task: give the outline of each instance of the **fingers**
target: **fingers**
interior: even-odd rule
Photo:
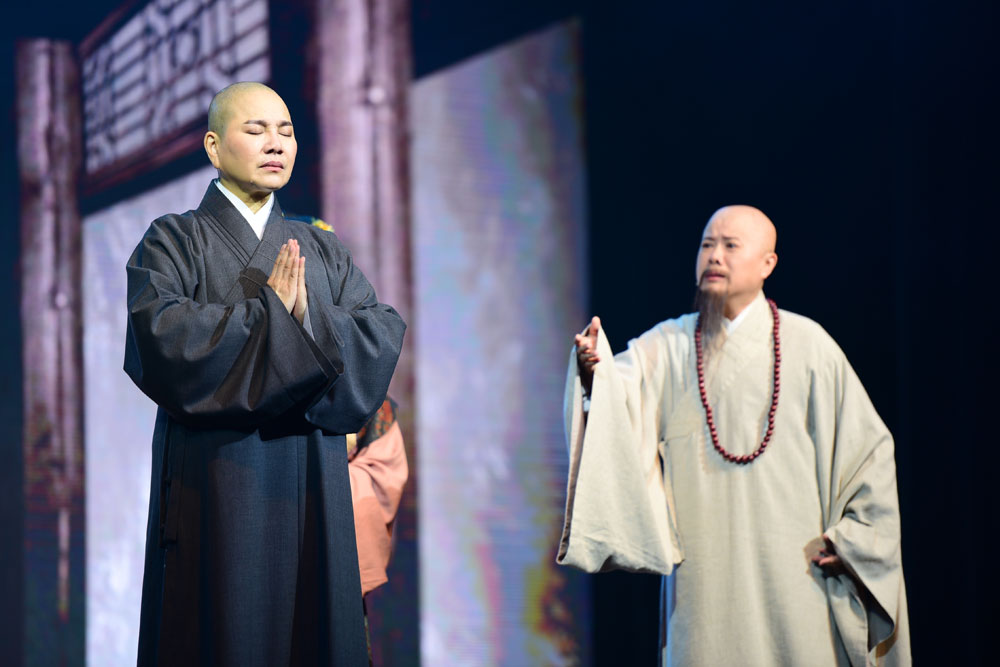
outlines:
[[[296,265],[299,252],[298,245],[294,239],[291,239],[282,246],[275,264],[275,268],[279,271],[278,276],[283,282],[287,282],[292,275],[294,266]]]
[[[276,280],[280,278],[285,262],[285,259],[287,255],[287,244],[283,244],[280,249],[277,257],[275,260],[270,277]]]
[[[842,565],[842,561],[836,550],[835,546],[832,541],[828,536],[824,535],[822,537],[825,547],[819,551],[818,555],[814,562],[821,567],[826,568],[837,568]]]
[[[279,254],[278,262],[282,262],[280,276],[283,283],[291,289],[296,287],[298,278],[299,258],[299,243],[294,239],[290,239],[282,246],[282,250]]]
[[[578,353],[591,353],[597,348],[591,338],[577,333],[574,338],[574,342],[577,348]]]
[[[305,285],[305,278],[304,265],[305,259],[304,255],[300,255],[300,248],[298,242],[294,239],[290,239],[288,243],[291,249],[288,258],[287,262],[289,274],[288,276],[290,285],[298,293],[304,293]]]
[[[846,565],[840,556],[827,554],[826,552],[821,552],[821,556],[813,560],[813,563],[821,569],[825,576],[837,576],[847,572]]]
[[[843,560],[836,552],[835,546],[829,538],[824,535],[813,540],[807,545],[806,550],[809,561],[823,570],[826,575],[834,575],[844,571],[846,567]]]
[[[581,334],[575,335],[574,342],[577,349],[578,358],[581,363],[592,366],[600,361],[600,358],[596,351],[598,333],[600,329],[600,319],[594,316],[587,328],[585,335]]]
[[[289,312],[296,301],[299,286],[304,284],[304,257],[300,257],[300,250],[298,240],[290,239],[280,248],[267,284],[273,289]]]
[[[286,259],[287,278],[289,286],[294,289],[297,288],[299,277],[299,270],[300,262],[298,242],[292,239],[288,241],[289,253]]]
[[[301,302],[303,311],[305,310],[307,302],[307,293],[305,279],[305,271],[304,267],[305,261],[305,257],[303,256],[299,258],[299,268],[297,289],[298,301]]]
[[[304,270],[305,257],[298,257],[297,264],[296,297],[292,312],[293,316],[298,320],[300,324],[304,324],[307,307],[307,292],[305,282],[305,268]]]

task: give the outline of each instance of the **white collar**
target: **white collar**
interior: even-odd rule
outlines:
[[[755,301],[756,301],[757,297],[749,303],[748,303],[738,315],[732,320],[723,317],[723,323],[725,327],[727,335],[732,333],[745,319]]]
[[[249,207],[227,188],[221,184],[220,179],[215,179],[214,183],[240,213],[251,227],[258,239],[262,239],[264,229],[274,204],[275,198],[273,194],[269,195],[263,206],[256,212],[251,211]]]

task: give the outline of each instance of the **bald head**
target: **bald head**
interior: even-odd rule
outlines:
[[[248,93],[268,92],[281,99],[274,90],[260,82],[237,82],[224,88],[215,95],[210,103],[208,115],[208,130],[217,134],[221,137],[225,135],[225,130],[233,114],[234,103]]]
[[[277,93],[265,85],[254,82],[241,82],[229,86],[218,93],[211,103],[209,113],[209,128],[204,137],[204,147],[209,159],[219,172],[219,183],[242,200],[253,211],[259,210],[272,193],[287,183],[293,169],[297,148],[293,125],[286,105]]]
[[[776,228],[770,219],[761,211],[754,207],[746,205],[729,205],[718,209],[711,217],[706,225],[705,232],[717,221],[725,221],[738,227],[742,231],[746,241],[753,244],[763,253],[774,253],[776,245]]]
[[[744,205],[734,205],[721,208],[712,215],[704,230],[696,268],[696,279],[700,289],[726,298],[725,314],[732,319],[757,296],[778,260],[775,253],[776,230],[769,218],[757,208]]]

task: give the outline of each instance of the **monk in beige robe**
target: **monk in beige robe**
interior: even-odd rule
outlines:
[[[597,317],[577,339],[570,365],[565,404],[570,463],[566,518],[557,561],[591,572],[619,569],[662,574],[666,633],[661,662],[666,665],[850,665],[910,663],[906,599],[902,572],[893,440],[841,350],[818,323],[770,305],[761,288],[777,262],[774,227],[762,212],[743,205],[716,211],[705,228],[697,262],[700,312],[665,321],[629,343],[627,350],[614,357]]]

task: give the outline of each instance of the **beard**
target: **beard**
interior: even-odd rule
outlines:
[[[706,351],[718,346],[724,338],[722,335],[724,331],[724,316],[726,303],[728,295],[724,292],[721,293],[704,289],[700,283],[696,290],[694,305],[699,315],[699,319]]]

